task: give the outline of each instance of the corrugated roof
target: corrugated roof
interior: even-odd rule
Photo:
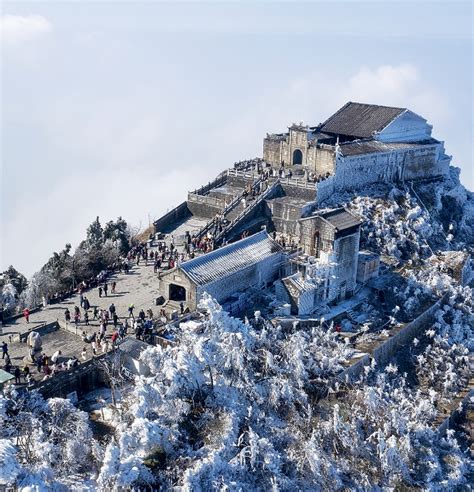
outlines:
[[[361,155],[380,152],[389,152],[406,148],[415,148],[424,145],[432,145],[440,142],[432,138],[416,142],[394,143],[385,143],[374,140],[361,140],[340,144],[339,149],[342,155],[345,156]]]
[[[325,121],[319,129],[322,132],[351,136],[361,138],[366,138],[372,136],[374,132],[380,131],[384,128],[399,115],[407,109],[405,108],[400,108],[349,102]]]
[[[183,263],[179,268],[193,281],[199,285],[204,285],[236,272],[257,263],[273,254],[281,252],[282,248],[279,244],[272,240],[266,231],[262,231],[253,235],[206,254]]]

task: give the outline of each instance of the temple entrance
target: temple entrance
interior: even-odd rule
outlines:
[[[169,287],[169,300],[172,301],[178,301],[178,302],[187,300],[186,299],[186,290],[184,287],[174,284],[170,284]]]
[[[303,156],[302,151],[298,149],[296,149],[293,153],[293,165],[300,165],[302,164]]]

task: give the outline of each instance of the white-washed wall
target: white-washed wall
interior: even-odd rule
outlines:
[[[430,145],[426,145],[387,152],[380,152],[369,154],[343,157],[339,152],[336,161],[336,167],[334,175],[318,183],[316,187],[316,200],[318,204],[329,198],[335,192],[360,189],[367,185],[378,183],[393,183],[405,180],[414,180],[447,175],[449,169],[450,157],[445,155],[443,142]]]
[[[385,128],[374,137],[383,142],[400,142],[419,141],[429,139],[431,136],[432,126],[427,124],[426,120],[420,116],[408,110],[407,110],[394,120]]]
[[[278,276],[280,266],[283,260],[284,253],[278,252],[268,257],[256,264],[250,266],[220,279],[197,288],[198,298],[205,292],[209,294],[219,302],[221,303],[237,292],[266,283],[274,281]]]

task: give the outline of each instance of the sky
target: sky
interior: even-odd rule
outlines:
[[[471,2],[439,1],[358,2],[227,2],[83,1],[3,2],[0,21],[1,51],[0,66],[1,74],[0,179],[1,195],[0,270],[11,264],[29,277],[68,242],[76,246],[84,236],[87,227],[98,215],[103,223],[121,216],[134,225],[143,227],[186,199],[186,193],[205,183],[236,161],[262,155],[262,142],[266,132],[282,132],[294,121],[314,125],[323,121],[347,101],[407,107],[426,118],[433,127],[433,136],[444,141],[447,153],[453,156],[452,164],[461,168],[461,180],[468,189],[474,190],[473,141],[473,18]]]

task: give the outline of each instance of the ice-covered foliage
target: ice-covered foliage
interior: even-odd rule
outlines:
[[[430,482],[442,484],[450,472],[459,478],[451,484],[463,483],[466,459],[457,446],[442,444],[432,425],[437,413],[433,400],[422,392],[408,387],[402,374],[392,364],[387,371],[370,368],[365,377],[352,388],[344,388],[335,378],[353,352],[332,333],[319,329],[284,332],[282,328],[267,324],[258,329],[231,317],[208,297],[202,307],[207,309],[209,317],[205,321],[180,324],[182,333],[175,346],[150,348],[142,354],[142,361],[151,368],[151,376],[138,378],[130,395],[124,401],[115,440],[109,444],[99,478],[102,489],[140,485],[180,486],[187,490],[211,490],[216,488],[261,490],[340,489],[361,486],[369,489],[379,485],[390,487],[401,485],[414,486]]]
[[[4,309],[8,311],[13,312],[14,309],[17,303],[17,291],[12,283],[6,283],[3,288],[0,295],[0,305],[4,307]]]
[[[18,485],[41,484],[45,489],[67,482],[72,475],[79,476],[89,473],[93,468],[95,460],[100,454],[99,446],[94,442],[90,428],[87,414],[79,410],[68,400],[54,398],[46,401],[36,392],[20,394],[13,390],[9,395],[0,399],[0,412],[2,416],[0,426],[0,443],[10,442],[14,447],[4,446],[10,468],[15,465],[15,476],[12,475],[11,481],[16,481]]]

